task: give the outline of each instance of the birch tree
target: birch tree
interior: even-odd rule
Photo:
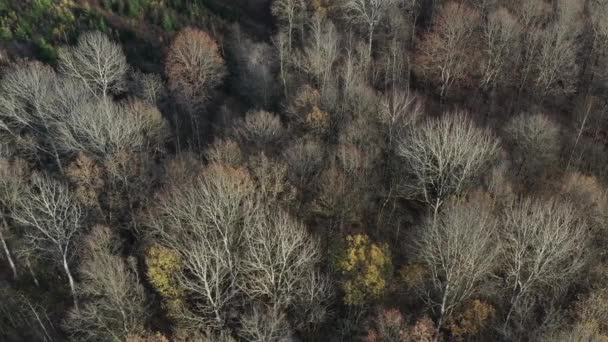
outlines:
[[[298,66],[313,79],[322,91],[327,87],[330,81],[336,76],[332,74],[339,55],[339,34],[333,24],[325,18],[317,14],[312,20],[310,27],[310,36],[305,44]]]
[[[21,171],[15,165],[11,165],[7,159],[2,158],[0,161],[0,214],[1,218],[0,225],[0,244],[4,253],[4,257],[8,263],[14,278],[16,280],[18,276],[17,268],[14,257],[14,251],[11,251],[9,237],[13,234],[9,221],[11,213],[15,208],[19,200],[20,195],[25,188],[24,183],[20,176]]]
[[[73,275],[72,264],[77,249],[78,239],[84,227],[85,213],[67,187],[59,182],[44,176],[35,176],[32,181],[32,185],[21,194],[16,209],[11,216],[16,222],[24,226],[23,240],[27,248],[38,257],[48,259],[62,268],[68,280],[69,287],[74,300],[74,306],[78,309],[78,304],[75,279]]]
[[[302,0],[273,0],[271,7],[271,12],[278,20],[282,29],[286,31],[288,52],[292,50],[292,45],[294,41],[293,35],[296,30],[303,30],[303,26],[305,18],[306,3]]]
[[[400,0],[345,0],[342,5],[342,8],[345,14],[346,19],[354,23],[355,24],[364,26],[364,30],[366,31],[367,38],[368,58],[369,56],[371,59],[373,46],[374,37],[377,28],[385,17],[388,11],[393,5],[397,4]]]

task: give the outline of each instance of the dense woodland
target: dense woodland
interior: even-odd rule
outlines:
[[[0,341],[253,342],[325,341],[332,342],[544,341],[608,342],[608,0],[0,0]]]

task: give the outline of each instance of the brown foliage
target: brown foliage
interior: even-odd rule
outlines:
[[[99,194],[103,191],[105,185],[103,168],[93,159],[84,153],[80,152],[72,163],[69,164],[66,170],[66,175],[76,186],[76,196],[83,205],[90,207],[96,207],[99,205],[98,198]]]
[[[242,152],[238,144],[231,140],[220,140],[215,142],[206,152],[206,156],[209,162],[212,163],[222,164],[231,166],[236,167],[243,165],[244,161],[244,157]]]
[[[158,332],[154,333],[147,333],[143,335],[132,335],[128,336],[126,342],[169,342],[169,339],[162,334]]]
[[[463,311],[457,314],[451,319],[448,322],[448,326],[453,336],[460,340],[464,339],[467,336],[476,335],[488,326],[495,314],[495,310],[492,305],[484,301],[476,299],[467,303]]]
[[[561,190],[564,196],[569,199],[583,211],[585,216],[599,227],[603,225],[606,221],[606,215],[608,208],[608,198],[605,189],[596,177],[575,172],[565,175],[561,180]]]
[[[408,328],[407,323],[402,314],[396,309],[385,309],[378,313],[373,322],[374,328],[370,329],[364,340],[366,342],[405,342],[408,334],[407,333]]]
[[[432,320],[426,316],[421,318],[413,325],[408,325],[407,320],[398,309],[384,309],[378,313],[372,322],[371,327],[368,331],[366,336],[363,342],[437,342],[442,340],[437,334],[435,326]]]
[[[417,321],[411,330],[410,342],[438,342],[442,340],[440,336],[437,335],[437,331],[434,322],[430,318],[425,316]]]
[[[305,84],[293,97],[286,109],[287,114],[292,121],[302,129],[308,130],[315,134],[321,135],[326,134],[330,127],[331,121],[330,122],[331,116],[322,108],[320,92],[316,89]]]
[[[419,263],[410,263],[410,264],[403,265],[399,271],[399,275],[401,279],[405,284],[409,288],[416,288],[422,285],[427,277],[429,273],[425,266]]]
[[[445,96],[452,84],[472,85],[479,64],[475,62],[478,58],[476,50],[472,45],[475,40],[473,36],[479,25],[480,15],[476,10],[462,3],[454,2],[447,2],[434,19],[432,31],[423,35],[417,49],[415,58],[417,71],[432,82],[438,84],[441,88],[441,94]]]
[[[608,334],[608,289],[604,288],[593,292],[586,298],[580,301],[576,305],[576,312],[580,321],[589,324],[597,325],[599,331],[604,334]]]
[[[188,27],[177,34],[170,48],[167,56],[166,69],[169,89],[180,103],[187,109],[195,109],[206,102],[210,94],[210,90],[218,86],[226,73],[224,63],[217,44],[209,34],[194,28]]]

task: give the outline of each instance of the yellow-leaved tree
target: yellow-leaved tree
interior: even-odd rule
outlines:
[[[348,305],[360,305],[370,300],[376,299],[380,297],[385,293],[389,278],[392,272],[392,265],[390,253],[387,245],[373,242],[366,234],[354,234],[346,237],[344,241],[344,246],[340,249],[339,254],[335,261],[336,267],[342,277],[341,286],[344,293],[344,302]]]
[[[147,249],[145,259],[147,270],[147,275],[150,282],[162,297],[169,314],[170,315],[176,314],[184,304],[184,290],[178,282],[177,276],[182,266],[182,261],[179,254],[174,250],[155,244]]]

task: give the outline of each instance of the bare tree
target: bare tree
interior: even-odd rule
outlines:
[[[107,226],[95,226],[85,241],[85,256],[82,264],[79,269],[82,279],[80,286],[79,294],[87,299],[80,309],[70,311],[65,325],[75,339],[82,341],[91,341],[108,340],[125,341],[130,336],[142,335],[145,331],[144,326],[149,313],[145,300],[145,293],[135,268],[134,259],[128,266],[123,258],[118,255],[120,245]]]
[[[235,73],[237,80],[233,83],[238,93],[248,100],[253,107],[260,108],[269,108],[273,100],[277,95],[280,88],[277,83],[276,76],[281,66],[279,63],[284,61],[277,60],[277,55],[272,46],[264,42],[257,42],[250,39],[236,27],[233,32],[232,39],[228,47],[234,59],[235,65]]]
[[[492,89],[497,85],[504,85],[508,84],[511,77],[512,67],[516,59],[516,54],[519,48],[520,27],[515,17],[505,8],[501,7],[493,12],[488,16],[488,20],[484,27],[485,49],[486,60],[481,82],[482,87],[488,89]]]
[[[61,73],[69,77],[82,81],[82,85],[95,95],[101,95],[102,98],[106,98],[109,93],[118,93],[124,89],[128,67],[125,56],[120,45],[113,42],[105,35],[99,32],[90,32],[82,34],[79,38],[77,45],[72,47],[65,47],[59,50],[59,69]]]
[[[608,13],[608,2],[605,0],[593,0],[589,2],[590,8],[589,14],[591,15],[591,21],[595,36],[594,38],[598,40],[602,43],[606,43],[606,40],[608,40],[608,20],[605,19],[608,18],[604,15]]]
[[[378,115],[378,119],[386,136],[388,148],[393,148],[399,137],[403,135],[406,128],[416,124],[424,113],[422,102],[418,96],[399,89],[390,89],[383,97]]]
[[[261,110],[263,111],[255,111],[247,113],[244,119],[235,124],[234,133],[244,146],[254,145],[260,147],[269,146],[281,142],[285,135],[285,130],[278,115]]]
[[[242,324],[239,335],[251,342],[290,342],[295,341],[293,333],[285,314],[271,309],[264,309],[263,307],[255,306],[252,311],[243,317]]]
[[[377,27],[385,17],[388,11],[393,5],[397,4],[400,0],[345,0],[342,4],[342,8],[345,13],[346,19],[356,24],[364,25],[367,34],[368,56],[372,57],[372,51],[374,36]]]
[[[312,180],[320,171],[323,165],[324,152],[321,145],[318,141],[311,139],[298,139],[284,150],[283,155],[288,165],[288,172],[290,180],[295,184],[306,184]]]
[[[602,333],[595,322],[577,322],[573,325],[561,326],[557,329],[548,331],[541,335],[538,340],[542,342],[592,342],[606,340],[606,335]]]
[[[37,63],[32,63],[14,69],[3,78],[1,86],[3,91],[0,97],[0,129],[13,140],[18,143],[28,136],[35,140],[35,148],[54,157],[58,167],[63,170],[61,156],[65,153],[85,151],[102,157],[124,148],[141,150],[158,148],[164,144],[168,135],[166,122],[160,113],[154,106],[135,101],[117,104],[109,97],[91,97],[90,91],[79,81],[69,77],[57,77],[51,68]]]
[[[327,19],[319,15],[315,15],[310,25],[310,36],[304,46],[302,54],[298,63],[299,68],[311,76],[322,92],[326,88],[331,79],[335,77],[332,73],[336,62],[339,56],[339,34],[333,24]]]
[[[227,308],[239,293],[237,282],[240,258],[245,230],[249,225],[252,213],[254,184],[245,170],[218,165],[212,165],[201,175],[192,182],[175,187],[166,193],[152,211],[147,223],[160,243],[178,252],[183,262],[183,269],[179,276],[179,284],[195,299],[193,308],[183,313],[184,319],[196,325],[202,323],[219,327],[223,326]]]
[[[23,172],[16,166],[12,164],[3,155],[0,161],[0,214],[1,218],[0,225],[0,241],[4,254],[13,274],[13,277],[16,281],[18,275],[17,268],[13,257],[13,253],[9,247],[9,239],[11,232],[8,220],[12,211],[14,210],[18,202],[22,192],[26,188],[21,173]]]
[[[153,150],[159,148],[166,142],[169,132],[167,122],[155,106],[139,101],[120,103],[114,102],[110,99],[92,99],[87,97],[78,84],[68,80],[64,80],[56,86],[54,98],[46,110],[57,120],[53,128],[52,137],[62,152],[69,153],[84,151],[91,153],[99,157],[104,158],[124,149],[139,151]]]
[[[473,36],[479,26],[480,14],[475,10],[462,3],[448,2],[441,9],[440,13],[434,18],[432,30],[423,36],[422,41],[418,44],[416,65],[421,73],[430,79],[440,83],[442,97],[446,95],[453,84],[457,82],[468,82],[474,67],[475,49],[471,47],[475,40]]]
[[[17,66],[4,75],[0,85],[0,130],[7,135],[7,140],[21,148],[21,144],[25,142],[28,136],[35,140],[34,149],[52,156],[61,170],[62,165],[56,144],[52,136],[52,132],[56,119],[47,109],[47,104],[53,99],[53,91],[56,87],[56,75],[53,69],[40,63],[35,62]]]
[[[323,103],[327,109],[339,116],[346,118],[352,115],[355,117],[369,117],[375,114],[378,108],[379,99],[375,90],[370,84],[370,70],[372,63],[371,57],[367,56],[364,45],[351,34],[346,41],[346,49],[343,54],[342,62],[337,70],[340,77],[337,81],[340,85],[333,85],[329,88],[334,94],[326,90],[323,94]],[[335,90],[331,87],[339,88]]]
[[[250,298],[259,298],[269,303],[276,310],[280,311],[291,306],[304,296],[306,289],[308,274],[315,272],[315,268],[321,260],[321,253],[318,243],[308,233],[302,224],[292,219],[285,213],[272,214],[268,212],[262,212],[254,224],[246,232],[244,261],[240,264],[243,274],[241,287]],[[326,293],[319,293],[320,298],[314,298],[313,301],[324,301]]]
[[[362,190],[362,177],[355,175],[349,175],[336,165],[332,164],[319,174],[315,183],[317,192],[311,207],[311,210],[315,217],[326,220],[327,229],[325,233],[328,237],[337,230],[347,226],[361,222],[366,203],[363,199],[365,194]]]
[[[301,331],[315,331],[326,318],[329,313],[330,307],[335,293],[333,281],[319,270],[320,264],[316,270],[306,273],[301,281],[301,285],[297,295],[297,300],[291,310],[294,314],[292,322],[293,326]]]
[[[291,72],[291,68],[294,63],[292,53],[289,49],[286,41],[287,39],[286,35],[282,32],[279,32],[272,40],[274,48],[275,48],[279,66],[278,75],[281,81],[285,98],[288,98],[290,93],[290,88],[292,76]]]
[[[231,140],[218,140],[213,143],[207,150],[205,154],[207,159],[211,163],[220,164],[235,167],[241,166],[245,164],[244,157],[243,153],[239,146],[239,144]]]
[[[271,7],[271,12],[279,21],[282,27],[286,31],[287,37],[287,43],[288,51],[292,51],[293,37],[295,30],[303,30],[303,25],[305,17],[306,4],[304,0],[273,0]]]
[[[283,161],[279,159],[270,159],[263,151],[249,159],[248,166],[252,175],[256,181],[256,189],[260,204],[272,209],[278,206],[288,206],[294,203],[296,195],[296,191],[292,184],[288,181],[287,174],[287,164]]]
[[[53,69],[41,63],[35,62],[18,65],[4,74],[1,82],[2,92],[0,99],[0,114],[2,118],[2,128],[12,134],[18,134],[20,130],[28,127],[38,121],[39,113],[45,101],[48,99],[49,93],[53,87],[56,76]]]
[[[157,105],[161,99],[163,99],[166,94],[165,84],[159,74],[143,73],[138,71],[133,73],[132,78],[132,88],[135,95],[144,101],[152,105]]]
[[[549,6],[544,0],[522,0],[521,6],[518,9],[516,16],[521,28],[521,35],[519,39],[521,40],[521,48],[518,53],[516,63],[515,61],[516,69],[517,84],[520,94],[533,77],[533,73],[541,46],[542,31],[548,20]]]
[[[6,219],[2,213],[2,222],[0,226],[0,243],[6,259],[12,272],[13,279],[16,280],[18,276],[17,268],[16,267],[11,250],[8,244],[8,235],[9,233],[8,228],[8,224],[6,223]]]
[[[606,54],[608,50],[608,1],[604,0],[592,0],[588,2],[589,6],[589,13],[593,35],[592,53],[590,53],[590,59],[588,63],[591,63],[592,73],[592,78],[595,74],[599,74],[605,76],[606,74],[603,67],[606,62]]]
[[[507,135],[506,139],[512,149],[511,156],[514,165],[517,169],[515,174],[523,179],[529,184],[534,184],[541,177],[546,174],[551,172],[558,162],[560,149],[559,142],[560,129],[558,125],[543,114],[538,114],[530,115],[526,113],[521,113],[511,119],[505,128]]]
[[[380,109],[377,114],[377,121],[384,141],[377,144],[384,147],[384,154],[390,156],[395,154],[395,150],[399,145],[400,138],[404,136],[410,127],[418,124],[424,114],[423,102],[420,97],[409,92],[395,88],[386,91],[383,97],[380,105]],[[402,172],[399,158],[388,158],[385,162],[381,175],[385,188],[380,192],[384,199],[380,212],[378,216],[378,220],[393,217],[395,206],[399,196],[399,184],[402,178]],[[387,217],[384,211],[390,204],[392,204],[392,209]],[[397,226],[396,233],[400,231],[399,226]]]
[[[502,255],[503,269],[506,274],[507,289],[510,293],[509,309],[505,319],[505,329],[511,321],[514,312],[524,315],[525,308],[536,295],[547,295],[547,289],[565,288],[569,286],[572,280],[584,266],[586,260],[585,255],[589,238],[588,229],[585,221],[578,213],[572,204],[553,199],[541,201],[537,200],[525,199],[516,202],[507,207],[501,220],[502,244]]]
[[[436,219],[431,219],[421,227],[416,242],[416,252],[418,260],[425,266],[429,273],[429,281],[430,291],[424,294],[426,299],[432,307],[438,311],[438,330],[453,312],[473,295],[482,281],[491,274],[496,264],[498,252],[496,244],[497,237],[496,221],[492,213],[492,207],[481,203],[459,203],[455,202],[446,206]]]
[[[396,153],[404,161],[404,173],[408,176],[403,186],[404,196],[420,199],[432,205],[436,208],[450,195],[463,191],[480,176],[496,156],[498,151],[498,141],[486,130],[477,127],[463,111],[453,113],[445,113],[441,119],[429,120],[419,125],[410,127],[398,143]]]
[[[51,342],[55,341],[59,338],[58,333],[54,326],[50,316],[51,310],[9,286],[5,285],[0,285],[0,300],[2,304],[0,307],[0,339],[8,341],[32,341]]]
[[[580,46],[580,39],[578,36],[581,28],[579,18],[582,8],[577,8],[577,3],[582,4],[578,1],[570,0],[562,0],[558,2],[558,8],[557,19],[540,34],[540,47],[538,57],[534,64],[536,69],[534,81],[535,86],[539,93],[544,95],[561,94],[570,94],[576,91],[576,87],[578,79],[579,69],[577,62]]]
[[[16,222],[25,226],[23,239],[28,249],[35,253],[37,257],[46,258],[61,266],[68,279],[69,286],[73,297],[75,307],[78,308],[76,286],[71,267],[72,259],[77,248],[77,239],[83,229],[84,219],[84,212],[76,200],[65,185],[44,176],[36,176],[32,181],[32,185],[22,193],[19,199],[16,210],[12,213],[12,217]]]
[[[179,284],[192,299],[192,304],[179,314],[186,324],[197,325],[201,323],[215,327],[222,327],[225,323],[226,316],[237,299],[245,296],[252,301],[259,301],[277,310],[301,308],[300,324],[318,322],[318,318],[323,316],[324,305],[331,293],[331,287],[318,272],[317,267],[321,257],[318,246],[302,225],[280,211],[276,216],[269,213],[255,195],[256,189],[254,181],[245,170],[218,165],[212,165],[192,181],[173,188],[162,197],[160,203],[152,210],[147,223],[159,243],[179,253],[183,268],[178,276]]]

